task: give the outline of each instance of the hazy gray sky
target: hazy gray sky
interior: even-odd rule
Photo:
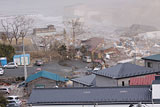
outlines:
[[[58,16],[63,15],[64,7],[67,6],[82,3],[82,4],[86,4],[90,9],[101,12],[106,20],[106,23],[113,24],[113,25],[128,26],[134,23],[151,25],[155,26],[160,27],[160,4],[160,0],[0,0],[0,16],[8,15],[25,14],[42,14],[48,16]]]

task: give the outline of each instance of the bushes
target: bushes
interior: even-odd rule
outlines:
[[[8,62],[9,61],[12,61],[13,57],[15,53],[15,51],[14,47],[13,47],[10,45],[0,44],[0,57],[7,57]]]
[[[24,81],[26,79],[23,77],[18,77],[17,76],[16,81]]]
[[[6,107],[7,103],[8,103],[6,99],[3,95],[0,94],[0,107]]]

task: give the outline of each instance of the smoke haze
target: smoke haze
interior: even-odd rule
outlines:
[[[125,26],[129,26],[133,24],[141,24],[154,26],[160,28],[160,4],[160,0],[0,0],[0,16],[9,16],[13,15],[30,14],[41,14],[47,17],[48,16],[56,17],[57,16],[63,16],[64,12],[64,8],[67,6],[73,6],[78,4],[82,4],[86,6],[89,10],[99,12],[100,16],[99,17],[101,18],[97,18],[94,20],[107,24],[105,25]]]

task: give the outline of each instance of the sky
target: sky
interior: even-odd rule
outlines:
[[[97,18],[96,22],[99,18],[99,22],[104,23],[107,25],[127,26],[129,26],[133,24],[142,24],[154,26],[160,28],[160,4],[160,0],[0,0],[0,16],[9,16],[13,15],[30,14],[41,14],[47,17],[47,16],[51,16],[53,17],[58,16],[62,16],[67,13],[65,13],[65,7],[69,6],[73,6],[78,4],[82,4],[86,6],[90,11],[94,11],[99,12],[100,16],[96,17]]]

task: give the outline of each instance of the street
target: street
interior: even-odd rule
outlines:
[[[27,67],[27,72],[28,76],[37,72],[38,72],[37,69],[39,69],[51,72],[58,74],[62,76],[66,76],[71,71],[73,71],[73,68],[77,68],[74,70],[80,70],[84,71],[84,70],[87,65],[87,63],[83,62],[80,60],[68,60],[64,62],[62,62],[62,65],[59,64],[58,61],[54,61],[52,62],[46,63],[42,66],[37,66],[33,65],[32,67]],[[24,96],[24,88],[22,87],[18,87],[18,84],[20,83],[14,83],[8,86],[2,86],[5,87],[9,87],[11,89],[11,93],[8,95],[15,95],[19,97],[20,97],[20,98],[22,102],[22,107],[26,107],[26,98]],[[19,66],[18,68],[14,69],[4,69],[5,72],[4,75],[0,76],[0,78],[7,78],[5,79],[12,77],[23,77],[24,75],[24,70],[23,66]],[[63,64],[66,66],[62,66]]]
[[[84,69],[87,65],[87,63],[85,63],[79,60],[71,60],[73,61],[68,61],[64,62],[68,65],[67,66],[63,66],[58,64],[58,61],[51,62],[47,63],[42,66],[37,66],[33,65],[32,67],[27,67],[27,74],[28,76],[37,72],[37,69],[39,69],[47,71],[58,74],[62,76],[68,75],[66,74],[71,71],[72,71],[72,69],[73,67],[77,69],[77,70],[82,69]],[[24,70],[23,66],[20,66],[16,69],[4,69],[5,72],[3,76],[0,76],[1,77],[23,77],[24,75]]]

